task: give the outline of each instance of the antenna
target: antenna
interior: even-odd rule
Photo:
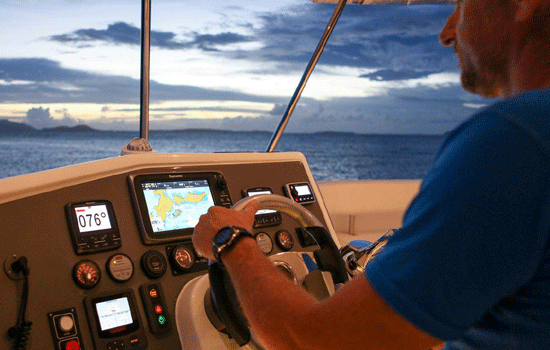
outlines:
[[[292,113],[295,108],[309,78],[314,69],[335,26],[346,4],[346,0],[339,0],[334,12],[313,55],[304,73],[298,86],[295,91],[283,116],[275,132],[273,133],[272,138],[266,152],[273,152],[284,131]]]
[[[149,136],[149,94],[150,90],[149,86],[150,74],[150,33],[151,11],[151,0],[142,0],[141,44],[141,64],[140,97],[140,138],[135,138],[128,143],[121,151],[121,155],[133,154],[143,152],[149,152],[153,150],[148,140]]]

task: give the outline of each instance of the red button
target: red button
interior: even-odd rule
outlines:
[[[71,340],[65,344],[65,350],[80,350],[80,346],[78,341],[76,340]]]
[[[162,306],[158,305],[156,305],[155,308],[155,313],[160,314],[161,314],[163,310]]]

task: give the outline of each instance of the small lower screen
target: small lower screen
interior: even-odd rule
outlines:
[[[198,180],[187,180],[163,182],[147,182],[141,183],[152,229],[154,233],[192,228],[198,223],[200,216],[206,213],[210,207],[215,205],[211,191],[207,180],[202,179]]]
[[[252,196],[264,194],[271,194],[273,193],[269,190],[263,190],[259,191],[248,191],[248,196]],[[265,209],[261,209],[256,212],[256,215],[271,214],[276,212],[275,210]]]
[[[308,185],[296,185],[295,188],[298,194],[298,196],[308,196],[312,194],[310,189]]]
[[[127,297],[122,297],[120,298],[106,301],[95,304],[96,309],[99,320],[101,331],[107,331],[116,328],[132,324],[133,322],[130,306]]]

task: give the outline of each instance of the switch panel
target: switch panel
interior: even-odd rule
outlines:
[[[172,329],[170,318],[168,314],[164,295],[160,283],[142,284],[139,289],[149,325],[150,331],[154,334],[159,334],[168,332]]]
[[[47,313],[55,350],[82,350],[84,349],[80,332],[77,320],[76,310],[73,308]]]

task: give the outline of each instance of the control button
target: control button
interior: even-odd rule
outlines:
[[[74,322],[73,317],[68,315],[65,315],[60,317],[57,323],[60,330],[65,333],[70,332],[74,327]]]
[[[135,347],[139,345],[139,338],[136,336],[134,336],[130,338],[129,342],[131,347]]]
[[[149,291],[149,294],[152,299],[153,298],[157,298],[158,294],[157,290],[153,288]]]
[[[61,341],[59,344],[61,350],[79,350],[81,349],[80,344],[77,338],[71,338],[73,339]]]
[[[222,190],[227,188],[227,183],[225,179],[221,178],[216,181],[216,184],[218,188],[222,189]]]
[[[162,314],[163,309],[162,306],[158,305],[157,304],[154,308],[155,313],[158,314]]]
[[[161,315],[159,315],[158,318],[158,322],[160,325],[164,325],[166,323],[166,319],[165,316]]]
[[[154,250],[150,250],[142,256],[141,262],[141,266],[145,274],[149,277],[154,279],[162,277],[165,273],[167,268],[167,263],[165,257],[158,251]]]

